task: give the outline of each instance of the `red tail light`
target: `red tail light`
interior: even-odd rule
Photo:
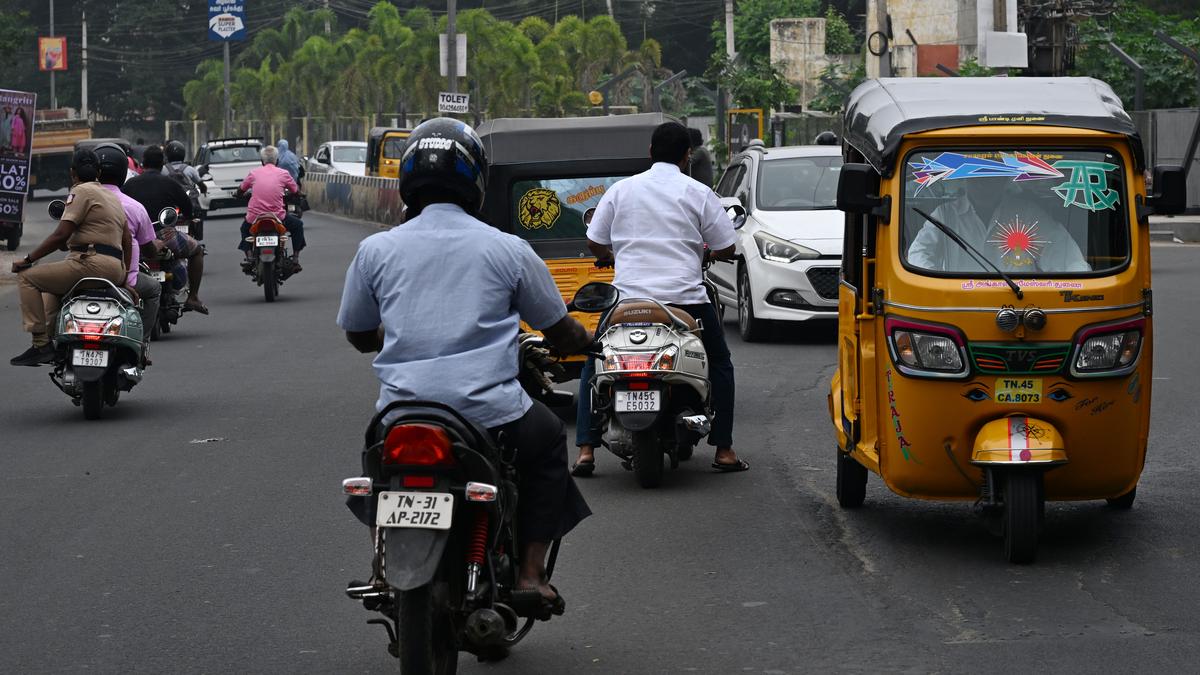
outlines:
[[[281,235],[287,232],[286,227],[277,220],[268,218],[258,220],[251,225],[250,229],[250,233],[255,235],[273,232]]]
[[[456,464],[451,448],[452,442],[445,430],[436,426],[425,424],[402,424],[394,427],[389,431],[385,441],[382,461],[386,464],[397,464],[423,466],[450,466]]]

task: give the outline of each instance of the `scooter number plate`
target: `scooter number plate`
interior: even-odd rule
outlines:
[[[175,228],[176,232],[180,234],[187,235],[190,233],[190,229],[188,225],[176,225]]]
[[[107,367],[109,360],[109,352],[105,350],[77,349],[72,351],[72,365],[84,367]]]
[[[150,272],[157,282],[164,283],[167,279],[166,272],[162,270]]]
[[[451,527],[454,502],[453,495],[446,493],[422,492],[381,492],[378,497],[376,523],[378,527],[395,528],[411,528],[447,530]]]
[[[661,392],[656,390],[646,390],[644,391],[617,391],[615,401],[615,412],[658,412],[661,407]]]
[[[277,246],[279,243],[279,236],[256,236],[255,241],[255,246],[259,247],[268,246]]]

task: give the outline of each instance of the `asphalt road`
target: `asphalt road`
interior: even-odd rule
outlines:
[[[555,581],[569,602],[567,615],[539,626],[505,663],[484,666],[463,658],[461,673],[791,673],[832,671],[1111,672],[1193,671],[1200,646],[1196,618],[1200,509],[1194,496],[1198,463],[1196,286],[1200,286],[1200,247],[1155,246],[1157,338],[1152,449],[1134,510],[1121,514],[1096,503],[1051,504],[1038,564],[1011,567],[968,506],[901,500],[872,478],[865,508],[845,513],[834,504],[833,441],[824,401],[836,354],[831,330],[798,330],[771,344],[743,345],[729,325],[738,381],[737,446],[754,467],[748,474],[712,475],[704,453],[669,476],[659,491],[642,491],[609,454],[600,456],[598,475],[581,486],[596,513],[566,541]],[[372,615],[342,595],[347,580],[368,574],[367,536],[342,506],[339,479],[358,473],[359,442],[377,390],[367,358],[351,350],[333,323],[345,266],[369,226],[309,213],[305,272],[287,282],[274,306],[237,270],[236,219],[213,220],[207,227],[210,251],[202,294],[213,315],[189,315],[152,352],[155,363],[144,381],[101,421],[88,422],[38,369],[0,368],[0,595],[0,672],[396,673],[381,628],[364,624]],[[14,355],[26,346],[12,286],[0,286],[0,355]],[[45,234],[47,222],[31,225],[28,243]]]

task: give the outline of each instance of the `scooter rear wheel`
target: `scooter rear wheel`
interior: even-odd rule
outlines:
[[[659,487],[662,482],[664,471],[664,454],[653,430],[632,432],[633,453],[632,458],[633,469],[638,483],[641,487],[649,489]]]
[[[103,382],[98,380],[96,381],[86,382],[82,383],[82,389],[81,404],[85,419],[92,420],[98,419],[101,417],[104,404],[104,397]]]

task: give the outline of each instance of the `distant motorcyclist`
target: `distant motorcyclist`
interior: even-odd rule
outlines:
[[[539,591],[549,612],[561,613],[564,602],[546,579],[545,559],[549,546],[591,513],[568,472],[564,425],[544,404],[530,399],[519,384],[518,335],[522,319],[543,334],[564,353],[582,351],[591,340],[587,330],[569,315],[547,267],[525,241],[481,222],[476,215],[483,199],[489,171],[482,142],[469,126],[454,119],[434,119],[414,129],[402,159],[398,190],[409,211],[403,226],[365,238],[347,271],[338,323],[353,346],[363,353],[379,352],[373,364],[381,385],[378,409],[398,400],[435,401],[451,407],[496,434],[503,433],[515,441],[519,481],[518,530],[522,537],[518,589]],[[360,498],[349,506],[366,525],[375,524],[375,500]]]
[[[139,269],[139,262],[143,257],[150,258],[157,253],[156,236],[149,214],[141,203],[122,192],[120,186],[125,182],[127,173],[127,156],[121,147],[112,143],[104,143],[94,149],[99,161],[99,182],[110,192],[118,197],[123,207],[131,237],[132,255],[125,285],[135,289],[143,304],[139,310],[144,327],[148,330],[157,320],[162,287],[158,280]]]
[[[81,149],[74,152],[70,173],[73,185],[57,227],[46,239],[21,260],[12,263],[12,272],[18,275],[18,286],[23,326],[32,336],[32,347],[9,361],[13,366],[34,366],[53,362],[55,354],[49,333],[57,314],[58,302],[46,303],[47,296],[63,296],[80,280],[86,277],[100,277],[120,286],[125,284],[127,266],[131,263],[132,241],[120,200],[98,183],[99,160],[92,149]],[[36,262],[59,249],[70,250],[65,260],[35,266]]]
[[[300,194],[299,187],[288,171],[277,166],[279,155],[275,146],[265,146],[261,152],[262,166],[249,173],[237,190],[236,196],[240,198],[251,192],[245,220],[242,224],[238,248],[247,256],[242,266],[247,269],[252,263],[250,256],[252,248],[246,240],[250,235],[251,224],[259,217],[268,214],[273,215],[282,222],[292,236],[294,271],[300,272],[299,253],[306,245],[302,220],[288,213],[285,204],[285,192]]]
[[[198,171],[185,161],[186,155],[186,148],[180,141],[172,140],[166,144],[164,151],[166,162],[162,170],[163,173],[171,176],[180,175],[184,177],[202,193],[206,193],[207,189]]]
[[[122,186],[122,191],[142,204],[148,213],[156,216],[165,208],[179,209],[181,222],[189,222],[194,215],[191,199],[181,184],[163,173],[164,159],[163,150],[157,146],[150,146],[144,152],[143,159],[147,170],[140,175],[130,179]],[[186,274],[175,274],[175,281],[180,289],[185,282],[189,288],[189,295],[184,305],[185,310],[208,314],[209,310],[198,297],[204,269],[204,249],[197,240],[171,226],[161,228],[156,224],[156,233],[165,246],[171,250],[177,260],[186,260]]]
[[[280,139],[277,144],[278,156],[278,160],[277,164],[279,168],[287,171],[294,181],[298,184],[301,177],[301,172],[300,161],[297,155],[289,149],[289,145],[288,141],[284,139]]]

